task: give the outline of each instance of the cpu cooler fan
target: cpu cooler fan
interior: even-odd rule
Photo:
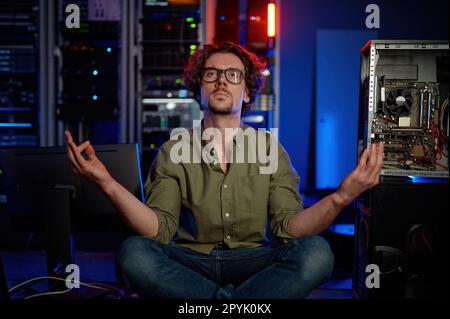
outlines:
[[[411,90],[406,88],[396,88],[390,90],[386,98],[386,108],[390,115],[396,116],[405,115],[409,115],[411,110],[412,100]]]

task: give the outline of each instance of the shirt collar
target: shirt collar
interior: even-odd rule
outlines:
[[[240,127],[244,132],[249,126],[244,123],[241,120],[240,125]],[[205,128],[204,123],[204,119],[202,119],[201,122],[201,136],[203,136],[203,132]],[[202,139],[201,141],[203,146],[207,144],[208,141]],[[233,140],[234,144],[236,144],[236,135],[234,135]],[[239,147],[240,147],[240,145],[236,145]]]

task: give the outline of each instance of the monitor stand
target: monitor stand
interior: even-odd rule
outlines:
[[[4,270],[2,260],[0,255],[0,300],[9,300],[10,298],[9,294],[8,287]]]
[[[45,217],[45,226],[47,241],[46,245],[47,253],[47,267],[48,275],[64,278],[67,276],[65,272],[67,265],[74,263],[74,254],[73,239],[71,233],[71,225],[70,210],[71,196],[72,189],[67,189],[63,188],[48,189],[43,191],[43,208]],[[61,281],[62,285],[58,284],[53,286],[61,287],[65,287],[65,283]],[[55,284],[54,280],[49,280],[49,283]]]

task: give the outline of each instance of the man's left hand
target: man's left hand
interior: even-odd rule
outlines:
[[[384,143],[372,143],[370,151],[367,147],[362,154],[359,163],[355,170],[353,171],[343,180],[335,194],[338,196],[343,206],[347,206],[355,198],[368,189],[378,184],[379,182],[381,170],[383,163]]]

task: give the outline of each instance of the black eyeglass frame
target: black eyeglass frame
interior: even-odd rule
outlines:
[[[216,82],[220,78],[221,74],[225,74],[225,79],[231,84],[238,85],[242,83],[242,82],[245,78],[245,71],[236,68],[220,69],[215,68],[211,67],[206,67],[201,70],[200,76],[200,80],[206,83],[212,83]],[[228,73],[230,71],[237,72],[241,73],[240,80],[238,83],[231,81],[230,80],[227,75],[227,71]],[[207,71],[215,71],[216,73],[216,78],[212,81],[207,81],[204,79],[204,75]]]

